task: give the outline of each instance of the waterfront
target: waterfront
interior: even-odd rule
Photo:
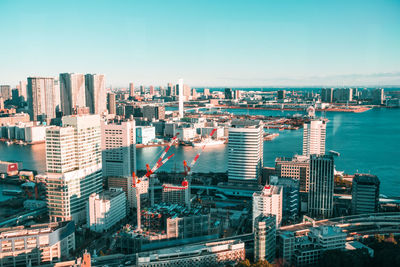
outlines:
[[[337,151],[342,155],[335,160],[336,169],[345,173],[364,172],[378,175],[381,181],[381,194],[400,196],[400,166],[397,161],[400,156],[398,148],[400,141],[400,126],[398,122],[400,117],[400,109],[391,109],[379,108],[360,113],[351,113],[329,112],[325,114],[329,121],[327,127],[327,151],[332,150]],[[293,131],[286,131],[270,130],[270,132],[279,132],[279,136],[273,140],[264,142],[264,166],[273,166],[275,158],[279,156],[291,156],[296,153],[301,154],[302,150],[302,129]],[[40,172],[45,171],[45,152],[43,144],[31,146],[7,145],[0,142],[0,160],[14,160],[23,162],[23,167],[29,169],[36,169]],[[227,150],[225,145],[209,147],[205,149],[193,171],[211,172],[225,172],[227,167]],[[166,171],[176,169],[183,170],[182,163],[184,159],[191,161],[199,148],[187,147],[175,147],[169,151],[176,155],[159,170]],[[137,149],[137,169],[144,169],[147,162],[154,163],[157,155],[161,153],[164,147],[148,147]],[[284,115],[302,113],[298,111],[287,111],[235,109],[229,111],[236,114],[265,115]]]

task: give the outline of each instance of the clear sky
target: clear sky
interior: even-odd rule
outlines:
[[[246,86],[309,85],[400,85],[400,0],[355,1],[293,0],[267,0],[259,1],[245,0],[141,1],[95,0],[91,1],[57,0],[41,1],[0,0],[0,84],[15,84],[29,76],[58,76],[59,72],[102,73],[106,75],[108,85],[125,86],[132,80],[137,85],[164,85],[168,82],[176,82],[179,77],[191,86]]]

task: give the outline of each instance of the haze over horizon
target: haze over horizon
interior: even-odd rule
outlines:
[[[51,1],[47,0],[31,1],[23,0],[19,1],[1,0],[0,35],[3,39],[0,43],[0,84],[14,85],[30,76],[57,76],[61,72],[102,73],[106,75],[107,84],[116,87],[126,86],[132,81],[136,85],[165,85],[169,82],[175,83],[181,76],[188,85],[200,87],[244,87],[315,86],[400,86],[400,2],[395,0],[374,1],[345,1],[323,2],[314,0],[304,1],[154,1]]]

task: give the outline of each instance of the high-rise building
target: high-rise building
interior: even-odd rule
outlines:
[[[144,85],[140,85],[140,91],[141,95],[145,95],[145,86]]]
[[[233,92],[231,88],[225,88],[224,95],[225,95],[225,99],[233,99]]]
[[[321,91],[321,100],[322,102],[331,103],[333,102],[333,93],[334,89],[332,88],[322,88]]]
[[[285,99],[286,93],[286,91],[284,90],[278,90],[277,93],[277,98],[278,100],[282,100]]]
[[[24,99],[22,100],[27,101],[27,81],[20,81],[18,86],[19,94]]]
[[[149,89],[149,93],[151,96],[154,95],[154,86],[152,85],[150,85]]]
[[[179,118],[183,118],[184,114],[184,103],[183,105],[184,100],[183,85],[183,79],[179,79],[178,84],[179,100]]]
[[[0,85],[0,95],[4,100],[5,101],[11,98],[11,89],[10,85]]]
[[[333,91],[333,100],[337,102],[345,102],[352,101],[353,99],[353,89],[351,88],[338,88]]]
[[[276,247],[276,215],[268,215],[266,216],[261,214],[256,218],[253,226],[254,240],[254,262],[261,260],[266,260],[272,264],[275,259]]]
[[[384,93],[384,89],[382,88],[377,88],[379,89],[374,89],[372,92],[372,103],[375,105],[383,105],[384,103],[385,97]]]
[[[263,125],[261,121],[241,120],[233,120],[229,129],[228,156],[228,177],[230,181],[247,182],[252,182],[257,183],[262,173],[263,159]]]
[[[168,83],[167,88],[167,92],[166,90],[167,96],[172,96],[176,95],[174,89],[174,85],[173,87],[172,83]]]
[[[310,163],[309,158],[310,157],[306,156],[297,155],[293,157],[284,157],[276,158],[275,163],[275,167],[276,173],[279,177],[286,178],[292,178],[299,181],[300,185],[300,192],[308,192],[309,188],[309,169]]]
[[[108,92],[107,99],[107,103],[108,113],[111,114],[116,114],[116,97],[115,93],[110,92],[109,94]]]
[[[162,202],[172,204],[179,204],[185,206],[189,206],[190,204],[190,189],[187,181],[183,181],[182,185],[164,184],[163,183],[162,190]]]
[[[136,172],[136,137],[135,120],[130,121],[102,122],[101,125],[101,145],[102,151],[103,173],[103,177],[118,176],[132,177],[132,172]]]
[[[54,84],[54,78],[38,77],[28,77],[27,95],[28,109],[30,114],[31,120],[36,121],[44,121],[50,122],[51,119],[56,118],[56,104],[60,102],[57,100],[57,96]]]
[[[101,146],[101,136],[100,119],[99,115],[89,115],[79,116],[74,115],[62,117],[62,127],[54,126],[46,129],[46,163],[47,171],[46,175],[47,193],[47,204],[51,221],[60,221],[73,220],[78,223],[84,223],[86,218],[86,202],[91,193],[100,193],[102,189],[102,169]]]
[[[303,155],[308,156],[313,154],[320,155],[326,154],[325,153],[326,128],[326,123],[324,120],[314,119],[304,124],[303,135]]]
[[[161,120],[165,119],[165,106],[147,105],[142,107],[143,117],[146,118],[151,121],[151,120],[155,119],[156,120]]]
[[[373,213],[378,212],[379,200],[379,192],[380,182],[377,176],[369,174],[356,174],[353,179],[352,184],[352,197],[351,206],[352,214],[362,214]]]
[[[85,85],[86,105],[89,109],[91,114],[103,114],[107,110],[106,101],[105,77],[103,74],[102,74],[85,74]]]
[[[203,90],[203,94],[206,98],[207,97],[210,95],[210,89],[206,88]]]
[[[334,160],[332,155],[310,155],[310,184],[308,198],[308,210],[309,214],[313,217],[320,218],[328,218],[332,216],[333,212],[333,205],[334,183]]]
[[[234,92],[234,96],[235,100],[239,100],[241,97],[241,91],[239,90],[235,90]]]
[[[4,109],[5,103],[4,105],[4,100],[2,96],[0,96],[0,110]]]
[[[110,190],[104,191],[99,194],[95,193],[90,195],[87,203],[87,223],[91,231],[99,232],[101,233],[108,230],[117,223],[126,217],[126,196],[121,188],[110,188]]]
[[[282,201],[283,191],[281,186],[271,185],[266,185],[261,192],[253,192],[253,213],[252,211],[253,218],[253,227],[256,218],[260,215],[276,215],[276,221],[275,219],[277,229],[281,225],[282,217]]]
[[[74,114],[73,112],[74,108],[81,107],[86,107],[85,78],[83,74],[69,73],[61,73],[59,76],[60,85],[61,109],[64,115],[70,115]]]
[[[135,83],[131,82],[129,84],[129,95],[131,98],[135,97],[135,91],[134,84]]]
[[[300,205],[299,182],[298,180],[291,178],[285,178],[274,176],[272,176],[269,184],[281,186],[283,191],[282,196],[282,217],[284,221],[289,221],[287,220],[293,221],[298,218]]]

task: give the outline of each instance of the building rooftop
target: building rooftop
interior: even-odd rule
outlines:
[[[322,226],[318,227],[314,227],[310,229],[310,233],[311,233],[316,236],[323,237],[332,237],[340,235],[342,235],[346,236],[346,235],[340,227],[334,226]]]
[[[199,206],[192,206],[190,210],[186,207],[182,205],[177,204],[159,203],[152,206],[154,207],[144,208],[141,213],[144,213],[148,215],[154,215],[154,217],[159,216],[165,216],[168,218],[178,218],[196,215],[201,215],[208,214],[208,212],[204,212],[204,211],[203,207]]]
[[[233,119],[231,123],[231,127],[236,128],[257,128],[261,126],[262,124],[263,123],[259,120],[243,120]]]
[[[0,228],[0,239],[9,238],[13,238],[21,236],[31,235],[46,234],[50,233],[58,229],[68,226],[68,228],[72,228],[75,229],[75,224],[71,221],[67,221],[63,222],[56,222],[41,224],[37,224],[29,226],[19,226],[3,228]]]
[[[380,182],[377,176],[369,174],[355,174],[354,178],[353,179],[353,183],[355,182],[359,184],[361,184],[378,185],[380,184]]]

